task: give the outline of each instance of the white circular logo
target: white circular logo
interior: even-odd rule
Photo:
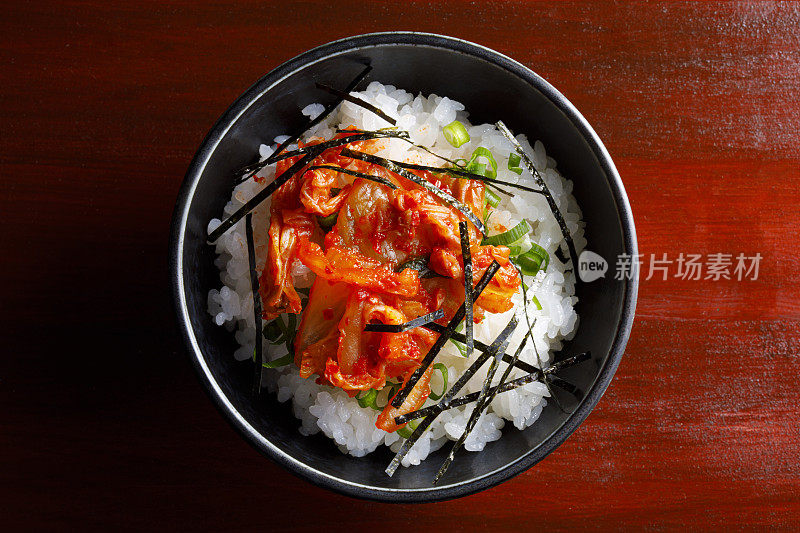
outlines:
[[[608,269],[608,263],[603,257],[591,251],[585,250],[580,254],[578,262],[579,264],[578,272],[580,279],[584,282],[591,282],[605,276]]]

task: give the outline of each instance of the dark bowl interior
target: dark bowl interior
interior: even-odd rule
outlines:
[[[360,36],[325,45],[289,61],[262,78],[231,106],[205,139],[189,169],[175,210],[170,257],[178,316],[201,381],[226,418],[261,452],[312,482],[353,496],[390,501],[431,501],[465,495],[493,485],[527,469],[559,445],[588,414],[606,388],[621,357],[634,314],[637,280],[614,281],[615,258],[622,253],[637,254],[633,221],[622,184],[610,158],[589,125],[562,95],[525,67],[493,51],[459,40],[426,34],[390,33]],[[415,92],[444,94],[465,104],[473,123],[503,121],[514,131],[542,141],[564,175],[575,181],[574,192],[585,216],[587,247],[609,260],[610,276],[578,286],[580,326],[576,337],[556,356],[556,360],[590,349],[594,359],[560,373],[588,393],[579,404],[566,395],[560,397],[573,411],[566,415],[550,403],[537,423],[521,432],[507,424],[502,439],[489,444],[482,453],[461,453],[436,488],[430,483],[444,456],[447,446],[416,467],[402,468],[391,478],[383,473],[392,455],[384,448],[361,459],[343,455],[325,436],[303,437],[287,404],[280,404],[268,393],[256,402],[249,395],[252,364],[236,362],[231,355],[236,346],[232,335],[214,324],[206,311],[207,290],[220,284],[212,247],[206,244],[205,228],[211,218],[218,217],[231,192],[234,170],[254,161],[259,144],[284,133],[297,131],[306,122],[299,110],[311,102],[329,103],[334,98],[313,87],[316,81],[343,88],[368,63],[374,68],[368,80],[377,80]]]

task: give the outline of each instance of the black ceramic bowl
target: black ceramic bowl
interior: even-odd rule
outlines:
[[[192,161],[179,194],[172,224],[170,251],[171,279],[179,322],[198,376],[213,401],[236,430],[262,453],[310,482],[356,497],[395,502],[426,502],[463,496],[497,484],[531,467],[561,444],[589,414],[609,384],[622,355],[633,320],[639,279],[615,281],[613,269],[619,254],[637,254],[634,223],[622,182],[605,148],[586,120],[559,92],[526,67],[492,50],[462,40],[429,34],[394,32],[358,36],[327,44],[296,57],[267,74],[241,96],[213,127]],[[433,454],[420,467],[402,468],[391,478],[383,472],[392,455],[385,447],[361,459],[344,455],[324,436],[303,437],[288,405],[279,403],[268,393],[256,402],[250,397],[251,362],[237,363],[231,355],[236,346],[232,335],[214,324],[206,311],[208,291],[219,284],[212,246],[206,245],[206,228],[211,218],[218,217],[230,195],[236,169],[254,161],[260,142],[300,129],[306,120],[298,111],[311,102],[329,103],[334,98],[315,89],[316,80],[337,87],[345,87],[367,61],[374,68],[369,79],[398,86],[415,93],[446,95],[465,104],[473,123],[504,121],[512,131],[542,140],[563,174],[574,181],[574,193],[585,215],[587,248],[607,259],[611,269],[604,279],[578,285],[580,326],[576,337],[557,355],[555,360],[590,349],[594,360],[575,366],[560,374],[587,392],[568,414],[549,404],[535,424],[522,432],[508,424],[500,440],[489,444],[482,453],[461,452],[444,478],[433,488],[430,483],[448,448]]]

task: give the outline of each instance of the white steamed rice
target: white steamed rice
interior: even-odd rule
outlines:
[[[554,253],[564,237],[543,196],[514,189],[514,198],[501,195],[501,204],[489,221],[489,234],[501,232],[500,225],[511,228],[523,217],[534,223],[533,240],[548,251],[551,259],[546,271],[525,279],[529,299],[535,295],[543,308],[539,311],[532,302],[527,306],[532,320],[535,316],[533,339],[522,352],[521,359],[540,368],[547,365],[552,356],[577,330],[575,279]],[[470,125],[463,105],[446,97],[414,95],[391,86],[372,81],[364,92],[354,93],[396,119],[398,128],[409,131],[412,140],[446,157],[468,159],[478,145],[490,149],[498,162],[498,180],[534,184],[527,169],[519,176],[506,168],[512,146],[492,124]],[[291,365],[278,369],[263,369],[263,384],[282,402],[291,401],[294,414],[301,422],[300,433],[310,435],[321,431],[334,441],[341,451],[360,458],[383,444],[397,452],[403,440],[395,433],[388,433],[375,427],[378,411],[363,407],[341,390],[299,377],[298,369]],[[233,332],[240,347],[233,355],[238,361],[253,357],[255,332],[244,225],[242,220],[216,242],[222,288],[208,292],[208,311],[215,323]],[[506,421],[523,430],[535,422],[546,404],[547,388],[536,382],[496,396],[467,439],[464,448],[479,452],[489,442],[499,439]],[[579,254],[585,245],[582,214],[572,193],[572,182],[561,176],[539,140],[531,147],[524,135],[516,136],[543,177],[565,219]],[[416,465],[448,441],[460,438],[473,408],[473,404],[443,412],[402,461],[404,466]],[[372,130],[388,126],[383,119],[346,101],[334,113],[310,132],[309,137],[331,138],[337,125]],[[397,160],[439,166],[439,160],[399,139],[384,139],[378,155]],[[272,180],[276,168],[272,165],[258,172],[266,180],[260,184],[250,179],[236,187],[222,215],[227,218]],[[475,325],[475,337],[489,344],[500,332],[515,312],[522,310],[522,295],[514,295],[514,309],[504,314],[487,314],[482,323]],[[262,270],[266,259],[269,204],[267,200],[254,211],[253,221],[258,271]],[[448,367],[451,385],[470,364],[452,343],[447,343],[437,359]],[[443,138],[442,127],[457,119],[467,126],[471,141],[455,149]],[[291,267],[296,287],[310,287],[314,275],[298,261]],[[488,365],[484,366],[459,394],[480,391]],[[285,345],[275,346],[263,341],[265,358],[271,361],[287,354]],[[527,330],[524,317],[509,344],[509,353],[514,351]],[[271,146],[261,145],[258,153],[263,161],[287,136],[276,137]],[[321,104],[311,104],[301,111],[314,118],[324,110]],[[443,387],[438,371],[432,379],[432,389],[439,392]],[[208,224],[209,233],[221,223],[216,218]],[[387,400],[385,391],[378,396],[382,406]],[[514,369],[510,378],[521,376],[522,372]],[[506,366],[501,362],[498,377]]]

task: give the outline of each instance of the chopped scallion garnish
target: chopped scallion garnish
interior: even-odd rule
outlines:
[[[483,238],[482,245],[510,245],[521,239],[531,231],[531,228],[526,219],[523,219],[513,228],[503,233]]]
[[[534,275],[540,270],[546,270],[549,263],[549,255],[547,251],[536,243],[532,243],[531,249],[527,252],[517,257],[515,261],[525,275]]]
[[[501,200],[499,196],[492,191],[487,188],[485,191],[485,199],[487,204],[493,207],[497,207]]]
[[[277,368],[288,365],[293,363],[295,357],[290,353],[278,359],[268,362],[263,363],[262,366],[265,368]]]
[[[447,368],[444,364],[440,363],[433,364],[433,370],[441,373],[443,381],[442,392],[441,394],[436,394],[431,390],[429,398],[435,401],[441,399],[447,389],[449,372]]]
[[[281,337],[283,333],[283,329],[276,322],[281,319],[278,318],[274,320],[269,322],[264,326],[263,330],[263,334],[266,339],[272,344],[279,344],[281,341]]]
[[[466,345],[463,343],[451,338],[450,340],[454,346],[458,349],[462,357],[467,357]],[[463,322],[454,330],[458,333],[463,333],[464,328],[465,326]]]
[[[297,328],[297,315],[290,313],[287,316],[287,324],[284,324],[282,317],[278,317],[264,325],[262,333],[269,343],[273,345],[285,344],[288,352],[291,354],[294,352],[293,347],[294,338]],[[302,291],[301,288],[298,292]]]
[[[527,252],[532,248],[532,241],[527,233],[524,237],[519,240],[508,246],[510,250],[510,256],[514,258]]]
[[[406,439],[411,438],[412,433],[419,425],[420,421],[415,419],[409,422],[404,426],[397,429],[397,434]]]
[[[382,408],[378,407],[376,402],[378,393],[375,389],[370,389],[365,393],[362,391],[356,395],[356,399],[360,407],[364,408],[368,407],[378,411],[382,411]]]
[[[464,344],[457,341],[453,339],[450,339],[454,346],[457,348],[460,353],[462,357],[467,357],[466,348]]]
[[[508,165],[508,169],[513,172],[519,175],[522,173],[522,169],[520,166],[521,158],[518,154],[512,153],[509,156]]]
[[[448,143],[457,148],[470,141],[470,137],[464,125],[457,120],[452,122],[443,128],[443,134]]]
[[[465,170],[488,178],[493,179],[497,177],[497,163],[491,151],[484,147],[476,148],[471,157],[469,162],[465,165]],[[486,162],[481,161],[480,158],[486,159]]]

